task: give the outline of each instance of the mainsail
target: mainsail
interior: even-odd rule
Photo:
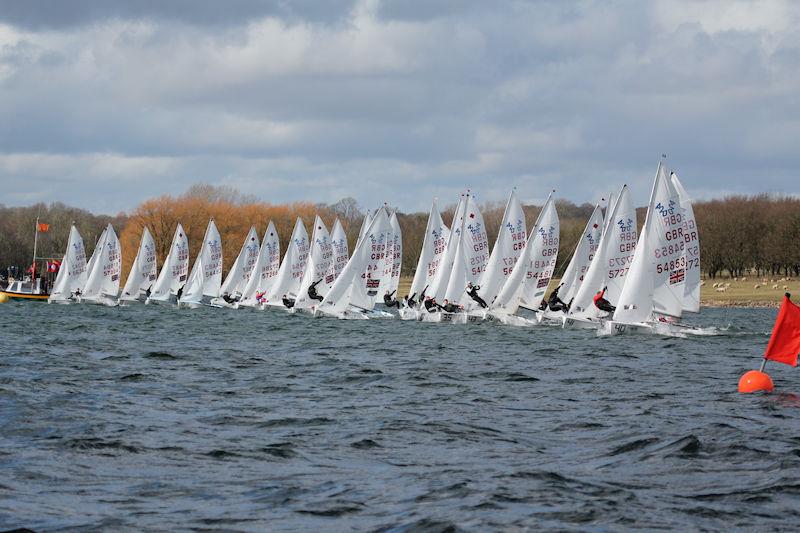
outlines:
[[[543,207],[529,236],[522,255],[516,263],[490,309],[507,314],[513,314],[517,312],[520,306],[536,311],[540,303],[552,275],[559,247],[559,221],[551,193]]]
[[[255,227],[251,227],[245,239],[238,255],[220,288],[220,294],[230,296],[236,298],[241,296],[249,280],[258,258],[259,252],[259,242]]]
[[[124,287],[120,299],[122,301],[132,301],[136,300],[152,286],[156,279],[157,275],[157,270],[155,242],[147,227],[143,228],[140,246]]]
[[[347,237],[345,232],[338,218],[335,221],[331,235],[331,241],[333,256],[331,264],[326,275],[326,282],[331,286],[341,273],[345,266],[349,258],[349,253]]]
[[[223,260],[221,238],[213,219],[211,219],[206,230],[201,247],[182,295],[179,300],[180,304],[197,305],[219,296],[222,274],[222,264]]]
[[[456,257],[457,247],[461,237],[465,204],[465,196],[463,193],[456,207],[451,225],[451,230],[447,238],[447,242],[440,262],[435,274],[432,279],[428,288],[424,294],[433,298],[440,302],[444,299],[450,276]]]
[[[678,318],[682,313],[684,294],[685,266],[683,228],[684,220],[678,195],[666,173],[666,167],[660,161],[655,177],[645,221],[625,283],[614,312],[614,321],[626,323],[639,323],[653,320],[653,312]]]
[[[86,256],[83,241],[80,234],[74,224],[70,228],[69,238],[66,251],[49,298],[48,302],[65,302],[70,299],[75,291],[83,287],[87,279],[86,268]]]
[[[496,298],[525,248],[526,240],[526,218],[521,205],[513,189],[509,196],[496,240],[484,272],[479,281],[479,295],[487,304],[491,304]]]
[[[312,232],[311,246],[309,251],[304,273],[299,286],[295,307],[299,309],[312,307],[318,304],[320,300],[312,298],[308,290],[313,286],[317,295],[323,297],[329,290],[332,284],[327,282],[326,275],[332,263],[333,254],[330,235],[326,226],[320,217],[316,215]]]
[[[151,290],[151,294],[148,298],[149,301],[169,301],[172,296],[176,295],[180,288],[186,283],[188,271],[189,257],[188,239],[180,222],[177,226],[168,254],[163,264],[157,280]]]
[[[636,213],[631,200],[627,185],[624,185],[607,218],[597,251],[575,296],[569,313],[570,317],[591,319],[598,318],[602,312],[594,306],[593,299],[596,292],[607,286],[605,298],[614,304],[618,301],[627,274],[631,264],[636,246],[637,234]]]
[[[97,258],[87,276],[87,281],[81,295],[81,301],[97,302],[104,298],[117,298],[119,291],[121,267],[121,256],[119,240],[111,224],[109,224],[104,232],[100,242],[97,247],[94,254]]]
[[[454,261],[444,298],[454,303],[464,304],[469,298],[466,293],[467,285],[471,283],[475,284],[483,273],[489,257],[488,237],[482,215],[472,194],[467,194],[466,197],[459,243],[457,243]]]
[[[426,227],[424,239],[414,277],[408,295],[419,299],[423,291],[430,286],[442,260],[450,233],[449,229],[443,222],[435,200],[431,207]]]
[[[586,225],[576,246],[569,264],[561,278],[561,288],[559,292],[559,298],[564,302],[569,303],[575,295],[583,281],[598,247],[604,221],[601,206],[597,204]]]
[[[285,295],[290,298],[297,298],[299,287],[305,268],[308,255],[308,235],[302,220],[298,217],[282,262],[272,285],[267,293],[266,304],[278,306],[282,305],[282,299]]]
[[[277,276],[280,265],[280,241],[276,230],[272,221],[270,221],[261,244],[258,257],[252,273],[238,303],[243,306],[255,306],[264,302],[268,292]]]
[[[699,312],[700,306],[700,285],[701,281],[700,260],[700,246],[697,225],[690,197],[679,180],[675,172],[672,172],[670,178],[680,200],[680,204],[684,211],[683,235],[685,244],[685,284],[683,310],[689,312]]]

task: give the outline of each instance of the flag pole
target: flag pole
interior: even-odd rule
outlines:
[[[31,279],[32,288],[35,280],[36,256],[37,246],[38,242],[39,222],[39,217],[38,214],[36,219],[35,236],[34,242],[33,261],[33,269]]]

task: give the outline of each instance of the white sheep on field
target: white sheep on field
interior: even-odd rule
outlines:
[[[754,287],[755,290],[758,290],[763,285],[759,284],[755,284]]]
[[[701,287],[705,285],[705,281],[701,281],[700,284]]]
[[[746,282],[747,280],[747,278],[746,277],[742,277],[741,280],[742,282]]]
[[[733,280],[734,282],[738,282],[739,281],[738,277],[734,277]]]
[[[779,285],[776,284],[772,285],[772,289],[775,290],[779,289],[778,288],[778,286]]]
[[[788,286],[785,285],[782,287],[784,291],[788,290]]]
[[[732,284],[728,282],[727,284],[726,282],[724,286],[727,288],[729,288],[731,285]]]
[[[727,287],[723,286],[719,287],[717,287],[716,290],[718,292],[725,292],[727,291]]]

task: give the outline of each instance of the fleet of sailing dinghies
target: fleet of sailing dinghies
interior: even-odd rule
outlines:
[[[189,267],[189,244],[183,227],[178,224],[160,272],[157,268],[157,245],[148,228],[143,228],[139,248],[120,294],[121,246],[112,225],[104,229],[87,263],[82,237],[72,225],[66,252],[49,298],[50,303],[92,303],[108,305],[128,305],[139,302],[185,308],[210,307],[276,309],[318,317],[326,316],[344,319],[392,318],[430,322],[469,323],[487,321],[527,327],[543,323],[570,328],[592,328],[600,335],[635,332],[674,335],[694,332],[695,328],[679,322],[683,313],[698,313],[700,305],[700,245],[691,200],[677,176],[661,161],[657,168],[643,225],[639,233],[634,205],[627,185],[611,196],[604,210],[599,202],[591,213],[556,287],[551,284],[560,248],[560,225],[552,193],[547,199],[529,233],[522,204],[514,191],[510,192],[494,243],[490,250],[485,223],[473,192],[461,193],[448,229],[434,200],[431,206],[416,269],[407,295],[402,299],[398,293],[403,253],[402,231],[397,214],[385,206],[366,213],[351,255],[343,225],[336,219],[330,231],[320,216],[315,216],[310,241],[302,219],[297,219],[282,260],[280,238],[271,220],[260,242],[255,227],[251,227],[223,282],[222,241],[214,220],[210,220],[191,271]]]

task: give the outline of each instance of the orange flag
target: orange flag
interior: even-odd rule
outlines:
[[[43,223],[39,223],[37,227],[38,231],[43,233],[49,231],[49,224]]]
[[[764,358],[793,366],[797,366],[798,353],[800,353],[800,308],[791,301],[788,292],[784,298],[777,317],[770,340],[765,353]]]

